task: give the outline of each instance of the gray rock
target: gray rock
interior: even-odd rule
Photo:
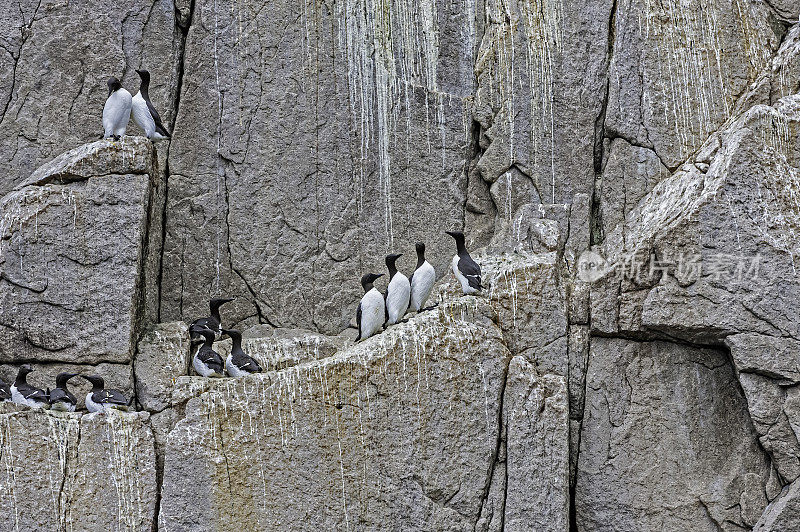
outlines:
[[[103,415],[57,414],[39,411],[0,414],[0,445],[4,474],[0,476],[0,526],[5,530],[35,531],[44,530],[127,530],[150,531],[154,513],[156,488],[154,470],[155,456],[146,414],[119,414]]]
[[[465,298],[419,315],[335,356],[242,379],[218,379],[186,403],[185,416],[169,434],[165,459],[159,530],[205,530],[210,522],[219,528],[239,527],[243,515],[254,529],[278,528],[302,515],[304,527],[376,529],[387,525],[420,530],[471,530],[479,518],[500,433],[500,402],[509,357],[498,328],[483,316],[489,310]]]
[[[552,375],[537,375],[535,367],[519,355],[510,361],[503,403],[503,419],[505,424],[507,453],[506,466],[506,492],[504,530],[568,530],[569,523],[569,412],[566,382],[565,377]]]
[[[752,517],[760,514],[765,506],[764,489],[770,475],[769,458],[760,448],[749,418],[746,404],[737,387],[735,374],[724,352],[686,347],[664,342],[636,342],[619,339],[593,338],[587,374],[586,407],[582,431],[575,498],[578,529],[586,530],[706,530],[710,528],[733,530],[752,525]]]
[[[796,481],[784,488],[780,496],[768,506],[759,520],[755,525],[753,529],[754,532],[780,532],[792,530],[797,530],[800,526],[800,482]]]
[[[78,446],[72,487],[68,490],[70,505],[67,529],[78,528],[89,530],[126,530],[148,532],[152,530],[156,501],[156,462],[153,435],[148,423],[149,414],[145,412],[129,413],[112,412],[108,414],[89,414],[82,417],[80,423],[80,442]]]
[[[279,2],[243,2],[230,9],[215,9],[216,2],[196,1],[186,43],[181,101],[169,156],[170,177],[162,289],[161,320],[191,319],[202,314],[207,294],[249,294],[226,307],[232,323],[241,328],[260,322],[338,333],[348,325],[361,292],[359,277],[368,270],[384,270],[382,256],[389,250],[406,253],[400,269],[413,268],[413,242],[424,239],[435,267],[444,273],[453,240],[441,231],[462,226],[467,180],[465,161],[471,141],[468,97],[473,93],[474,55],[479,40],[478,1],[424,3],[418,10],[393,2],[384,9],[373,2],[340,2],[330,7]],[[266,21],[243,29],[240,20]],[[244,41],[260,45],[242,47]]]
[[[769,67],[772,55],[777,50],[781,36],[767,2],[751,3],[741,9],[735,3],[717,2],[708,5],[688,4],[675,0],[657,3],[626,0],[617,3],[614,21],[614,37],[608,74],[609,90],[604,126],[607,137],[622,137],[632,144],[652,149],[669,169],[677,168],[716,130],[731,116],[735,99],[744,92],[759,73]],[[724,20],[738,23],[715,23]]]
[[[148,330],[138,344],[134,365],[137,399],[143,409],[155,412],[161,411],[168,406],[172,388],[177,377],[188,375],[189,366],[190,344],[188,326],[185,322],[161,323]]]
[[[85,364],[105,362],[127,363],[131,360],[143,313],[143,302],[155,286],[146,287],[142,284],[152,192],[151,182],[158,173],[149,141],[133,138],[116,145],[104,140],[75,149],[35,172],[29,185],[17,189],[0,200],[0,265],[0,324],[4,333],[0,345],[0,361],[43,360]]]

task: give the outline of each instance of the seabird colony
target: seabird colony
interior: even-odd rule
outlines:
[[[404,316],[410,312],[420,313],[435,307],[424,307],[436,280],[435,268],[425,259],[425,244],[419,241],[416,245],[417,265],[409,278],[397,269],[396,261],[403,254],[389,254],[384,258],[389,274],[389,282],[383,295],[373,284],[385,274],[365,273],[360,280],[364,291],[356,311],[357,341],[365,340],[390,326],[405,321]],[[241,377],[263,371],[259,363],[242,349],[241,331],[223,328],[219,309],[231,298],[216,298],[209,301],[209,316],[195,320],[190,325],[192,369],[201,377],[220,378],[227,374],[232,377]],[[113,75],[107,82],[108,94],[103,111],[104,138],[118,140],[124,136],[131,116],[147,137],[154,142],[171,138],[149,96],[150,74],[147,70],[136,70],[141,80],[139,92],[133,97]],[[55,388],[42,390],[28,383],[27,378],[34,370],[29,363],[19,367],[17,377],[11,386],[0,379],[0,402],[7,401],[37,409],[74,412],[77,406],[77,398],[68,390],[68,382],[79,373],[60,372],[56,377]],[[463,231],[445,231],[455,239],[457,252],[452,261],[452,270],[465,295],[474,294],[482,289],[480,267],[467,252]],[[132,403],[118,390],[106,388],[104,379],[97,375],[79,375],[93,385],[85,400],[85,404],[90,413],[104,413],[111,409],[127,411]],[[230,337],[233,345],[225,361],[214,348],[214,343],[224,336]]]

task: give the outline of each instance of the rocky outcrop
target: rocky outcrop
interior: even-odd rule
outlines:
[[[149,233],[152,213],[157,203],[158,168],[153,150],[145,139],[139,138],[117,143],[101,141],[74,149],[40,168],[26,182],[1,199],[0,240],[0,323],[3,334],[0,343],[0,362],[30,360],[93,364],[102,362],[131,363],[143,319],[147,296],[154,297],[155,268],[148,268]]]
[[[156,501],[155,455],[147,413],[101,415],[57,414],[29,411],[0,413],[0,460],[3,466],[0,476],[0,527],[4,530],[32,531],[47,530],[114,530],[151,531]]]
[[[20,362],[34,362],[33,384],[48,387],[61,369],[102,374],[146,413],[108,418],[29,411],[4,405],[0,420],[0,529],[141,530],[273,529],[293,523],[309,528],[447,530],[794,530],[800,457],[799,177],[800,29],[792,2],[592,0],[579,5],[546,0],[358,1],[327,3],[168,1],[117,3],[99,12],[90,5],[13,2],[0,13],[0,64],[9,72],[0,87],[0,378],[11,380]],[[387,251],[405,252],[399,268],[411,271],[414,241],[424,240],[441,281],[430,301],[439,306],[356,346],[351,328],[362,272],[382,270]],[[244,331],[244,348],[263,365],[265,373],[240,380],[190,377],[187,322],[206,313],[207,298],[216,295],[237,296],[223,311],[224,324]],[[107,76],[116,75],[135,93],[141,66],[153,72],[152,97],[174,139],[154,145],[140,138],[96,142]],[[448,272],[454,245],[442,230],[464,227],[484,275],[484,293],[463,298]],[[88,386],[78,378],[72,386],[82,402]],[[90,467],[99,455],[111,480]]]

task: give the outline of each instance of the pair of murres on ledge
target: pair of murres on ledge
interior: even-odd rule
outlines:
[[[257,362],[243,351],[241,346],[242,338],[241,331],[224,329],[221,324],[221,318],[219,310],[222,305],[234,299],[213,299],[209,302],[210,316],[196,320],[190,325],[190,332],[193,347],[197,345],[197,349],[192,359],[192,366],[199,376],[218,378],[224,377],[225,370],[232,377],[240,377],[255,373],[261,372],[262,368]],[[213,343],[221,338],[226,335],[232,339],[232,350],[225,361],[213,348]]]
[[[133,98],[116,77],[111,77],[107,82],[109,93],[103,111],[104,138],[112,138],[117,141],[125,134],[131,114],[138,126],[144,131],[147,138],[155,141],[169,139],[171,135],[162,124],[160,117],[149,97],[150,73],[146,70],[135,70],[141,79],[140,90]]]
[[[408,311],[420,312],[428,309],[424,305],[430,294],[436,279],[435,269],[425,258],[425,243],[416,243],[418,263],[410,279],[396,269],[396,260],[403,254],[391,254],[386,257],[386,264],[391,277],[385,294],[381,294],[374,286],[374,282],[384,274],[366,273],[361,279],[364,295],[359,304],[356,315],[358,334],[356,341],[363,340],[377,333],[381,328],[398,323]],[[446,231],[456,240],[457,252],[452,261],[452,269],[462,288],[464,295],[473,294],[481,290],[481,267],[472,259],[467,251],[463,231]]]
[[[56,388],[50,391],[49,387],[46,391],[31,385],[27,381],[27,376],[35,370],[28,364],[23,364],[19,369],[15,382],[10,386],[0,380],[0,401],[9,401],[32,408],[49,409],[56,411],[75,412],[77,404],[77,399],[68,389],[67,384],[69,380],[79,374],[65,372],[59,373],[56,378]],[[88,376],[80,376],[93,384],[93,388],[86,396],[85,402],[87,409],[92,413],[105,412],[109,409],[128,410],[129,403],[120,391],[111,389],[106,389],[102,378],[96,375]]]

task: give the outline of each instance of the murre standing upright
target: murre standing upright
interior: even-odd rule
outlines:
[[[103,116],[104,138],[112,137],[116,140],[125,135],[126,129],[130,118],[132,106],[132,98],[130,93],[122,87],[120,82],[117,78],[112,76],[107,82],[109,93],[103,111]]]
[[[482,289],[481,282],[481,273],[480,266],[472,259],[467,251],[465,244],[465,237],[462,231],[446,231],[446,233],[455,239],[457,247],[457,254],[453,257],[452,264],[453,271],[460,284],[465,295],[474,294]]]
[[[51,410],[74,412],[77,404],[77,399],[67,388],[67,382],[78,373],[72,373],[62,372],[57,375],[56,380],[56,388],[50,391],[49,396],[49,402]]]
[[[11,401],[12,396],[11,395],[10,385],[1,379],[0,380],[0,402]]]
[[[104,380],[98,376],[81,376],[92,384],[94,388],[86,395],[85,404],[90,413],[106,412],[110,409],[114,409],[124,411],[128,411],[128,402],[119,390],[111,389],[105,389]]]
[[[28,364],[24,364],[19,368],[17,377],[10,389],[12,400],[15,403],[35,408],[49,408],[49,403],[47,394],[42,390],[29,385],[26,380],[29,373],[33,372],[33,368]]]
[[[190,324],[191,339],[193,343],[203,343],[203,337],[199,332],[200,329],[205,328],[210,329],[214,334],[215,340],[219,339],[222,333],[221,322],[221,318],[219,310],[222,305],[233,300],[228,298],[216,298],[210,300],[209,304],[210,310],[210,317],[202,318],[196,320]],[[198,330],[193,331],[196,325]]]
[[[385,321],[385,304],[384,297],[374,286],[374,282],[384,274],[380,274],[368,273],[361,277],[361,283],[365,294],[362,298],[357,309],[356,318],[359,333],[354,341],[364,340],[375,334],[381,328]]]
[[[405,314],[409,307],[411,287],[409,280],[406,276],[397,270],[396,265],[396,260],[403,254],[391,254],[386,256],[385,262],[390,274],[390,280],[386,292],[386,306],[385,317],[388,325],[392,325],[398,323]]]
[[[132,98],[132,111],[133,117],[137,125],[144,131],[147,138],[156,141],[170,138],[170,134],[163,125],[159,115],[152,103],[149,97],[150,72],[146,70],[136,70],[141,79],[140,91]]]
[[[425,259],[425,244],[421,242],[416,242],[417,266],[410,279],[411,289],[410,303],[409,310],[417,312],[425,310],[424,305],[432,290],[436,277],[435,268]]]
[[[232,340],[232,349],[225,362],[225,367],[228,373],[232,377],[242,377],[254,373],[262,372],[261,366],[252,358],[245,353],[241,348],[242,338],[240,331],[223,329],[222,333],[229,336]]]
[[[194,324],[190,329],[190,332],[200,334],[204,339],[204,344],[199,348],[192,361],[192,366],[199,375],[205,377],[224,377],[224,363],[222,358],[217,352],[213,350],[213,344],[215,337],[214,332],[209,329]]]

